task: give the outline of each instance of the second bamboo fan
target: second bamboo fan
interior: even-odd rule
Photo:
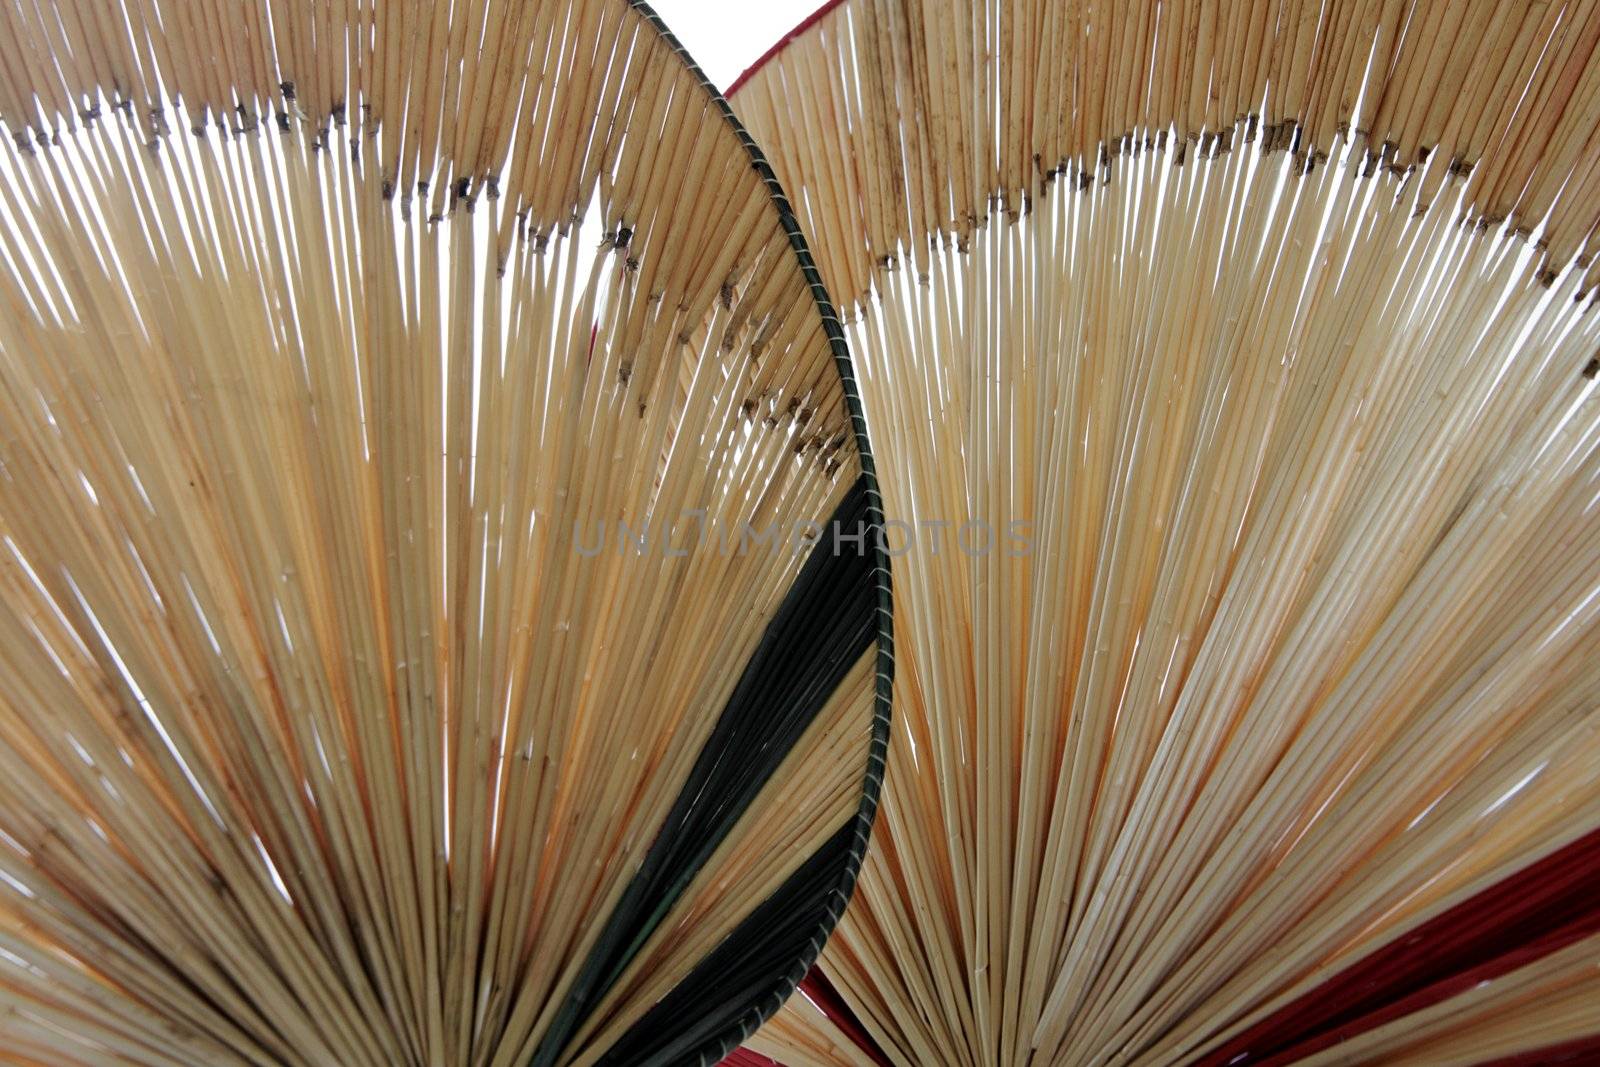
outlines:
[[[847,0],[826,7],[729,95],[795,198],[850,338],[882,473],[899,640],[895,726],[882,819],[855,898],[814,977],[751,1047],[792,1067],[1124,1064],[1593,1062],[1600,1045],[1600,329],[1593,304],[1600,273],[1600,6],[1590,0],[1527,4],[1466,0]]]
[[[881,777],[889,695],[885,573],[863,528],[877,522],[876,493],[842,340],[781,195],[724,105],[644,5],[616,0],[349,3],[29,0],[0,5],[0,300],[0,1060],[37,1064],[551,1067],[713,1061],[773,1010],[809,965],[853,885]]]

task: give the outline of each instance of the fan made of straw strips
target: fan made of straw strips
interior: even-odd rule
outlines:
[[[820,10],[729,93],[791,194],[851,343],[883,480],[897,619],[896,713],[882,813],[854,901],[809,980],[748,1047],[789,1067],[899,1065],[1588,1062],[1600,1048],[1600,427],[1595,293],[1600,277],[1600,3],[1424,0],[843,0]],[[1019,551],[960,553],[896,539],[926,517],[1025,533]]]
[[[646,6],[621,0],[435,3],[0,2],[0,274],[0,968],[0,1058],[20,1063],[536,1067],[713,1062],[772,1013],[810,965],[852,890],[883,777],[892,655],[877,488],[843,338],[781,190],[724,103]]]

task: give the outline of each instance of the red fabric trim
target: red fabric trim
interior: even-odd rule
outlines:
[[[828,0],[825,3],[791,30],[737,77],[724,91],[724,98],[731,100],[734,95],[742,86],[794,40],[805,33],[830,12],[841,4],[844,0]]]
[[[893,1067],[892,1063],[862,1025],[853,1011],[819,968],[814,968],[800,983],[797,995],[806,996],[837,1027],[858,1047],[862,1050],[880,1067]]]
[[[1600,1064],[1600,1034],[1544,1049],[1505,1057],[1493,1061],[1483,1067],[1554,1067],[1561,1065],[1586,1065]]]
[[[1459,904],[1397,940],[1382,946],[1196,1062],[1207,1067],[1281,1062],[1336,1043],[1466,989],[1469,985],[1526,965],[1600,929],[1600,830],[1596,830]]]
[[[1478,984],[1531,964],[1600,930],[1600,913],[1588,916],[1534,942],[1477,967],[1454,975],[1336,1029],[1321,1034],[1274,1056],[1266,1062],[1267,1067],[1283,1067],[1335,1046],[1350,1038],[1392,1022],[1468,991]]]
[[[722,1061],[720,1067],[784,1067],[773,1060],[743,1048],[736,1050]]]

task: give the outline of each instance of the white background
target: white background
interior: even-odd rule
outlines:
[[[819,6],[823,0],[651,0],[651,5],[716,85],[724,89],[748,66]]]

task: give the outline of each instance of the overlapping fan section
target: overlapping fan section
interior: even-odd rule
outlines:
[[[864,838],[869,751],[888,697],[872,652],[880,608],[870,555],[804,550],[794,525],[876,516],[825,314],[791,225],[724,107],[643,7],[621,1],[307,4],[195,0],[1,5],[0,383],[0,1048],[23,1063],[581,1065],[719,1054],[792,986],[837,910]],[[651,1013],[670,990],[696,1010]],[[744,969],[706,962],[721,945]]]
[[[1470,1062],[1585,1041],[1600,1033],[1600,778],[1600,552],[1595,229],[1600,181],[1600,11],[1587,0],[1536,5],[1389,0],[1099,3],[850,0],[830,6],[729,94],[793,196],[845,320],[884,480],[899,634],[896,717],[883,810],[856,896],[819,968],[840,1002],[798,996],[749,1046],[788,1065],[1313,1062]]]

